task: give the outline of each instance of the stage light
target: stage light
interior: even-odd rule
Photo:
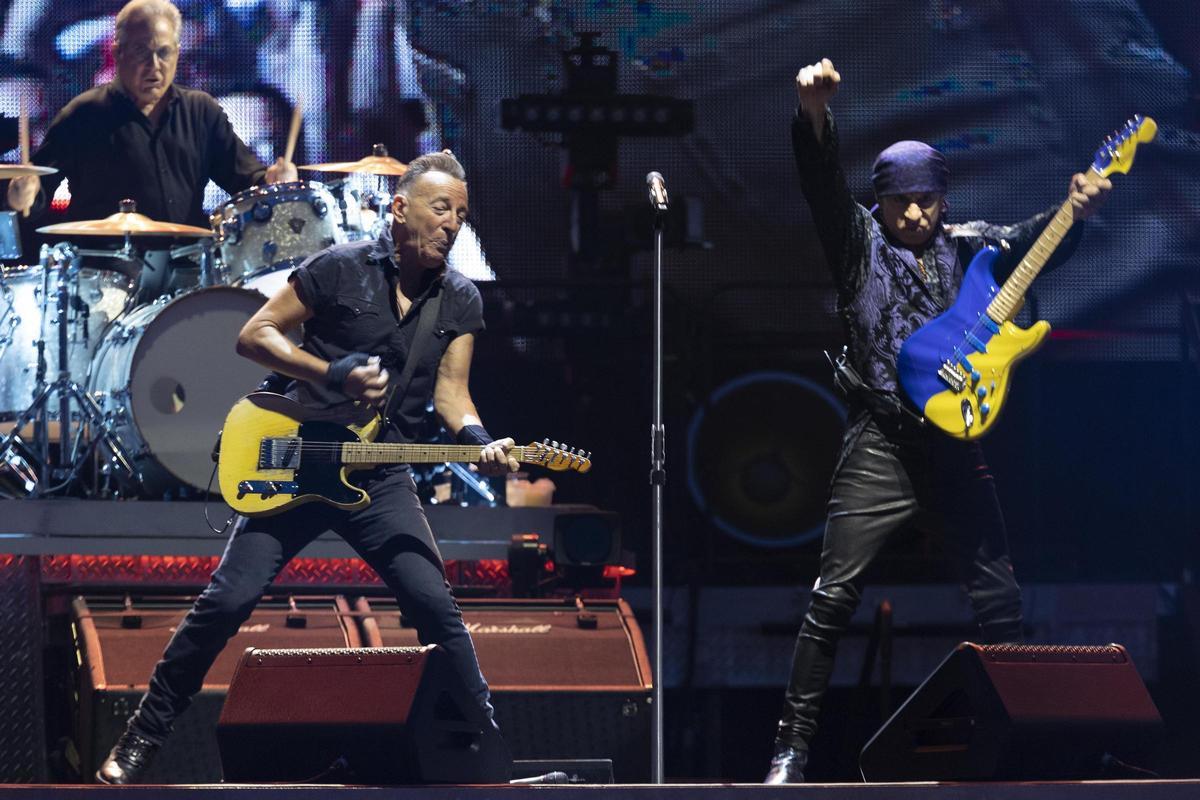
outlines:
[[[501,121],[503,129],[533,132],[553,132],[560,133],[583,132],[621,136],[676,136],[691,132],[694,127],[694,109],[691,101],[655,95],[584,96],[566,94],[562,95],[525,95],[503,100],[501,106]]]

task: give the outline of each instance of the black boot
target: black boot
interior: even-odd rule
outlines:
[[[763,784],[786,784],[805,783],[804,772],[807,763],[808,750],[794,747],[785,744],[777,743],[774,756],[772,759],[770,769]]]
[[[145,773],[158,749],[159,745],[127,729],[110,752],[96,773],[97,782],[113,785],[137,784]]]

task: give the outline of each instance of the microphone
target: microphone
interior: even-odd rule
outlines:
[[[646,179],[649,200],[652,207],[659,213],[667,212],[669,203],[668,196],[663,177],[658,171],[653,171],[647,174]]]

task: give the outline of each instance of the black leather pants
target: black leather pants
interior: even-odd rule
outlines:
[[[831,485],[819,578],[798,637],[777,742],[805,749],[814,733],[822,699],[829,683],[837,644],[861,601],[865,573],[891,538],[913,524],[941,534],[955,573],[967,592],[985,643],[1018,641],[1022,638],[1021,599],[1008,554],[1006,532],[993,481],[978,445],[955,441],[938,432],[869,417],[863,412],[851,418]]]

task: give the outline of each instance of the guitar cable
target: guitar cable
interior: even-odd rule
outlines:
[[[212,452],[212,458],[214,466],[205,490],[204,509],[204,517],[207,525],[213,533],[220,536],[226,533],[237,515],[237,512],[232,512],[221,528],[217,529],[213,524],[209,515],[209,507],[211,495],[211,488],[216,476],[219,464],[218,460],[221,440],[219,433]]]

